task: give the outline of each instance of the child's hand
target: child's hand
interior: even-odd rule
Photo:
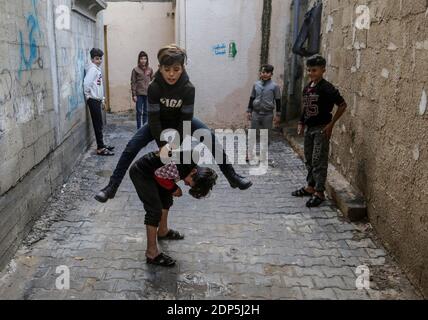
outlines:
[[[247,112],[247,120],[250,121],[252,120],[252,113],[251,112]]]
[[[329,140],[331,138],[333,129],[333,125],[332,124],[328,124],[323,130],[323,132]]]
[[[182,195],[182,191],[180,187],[178,187],[178,188],[172,195],[175,197],[181,197]]]
[[[304,125],[300,123],[299,122],[297,132],[299,136],[302,136],[304,132]]]
[[[275,127],[278,127],[280,124],[280,116],[278,115],[277,114],[274,118],[273,123]]]
[[[132,98],[135,103],[137,102],[137,96],[133,96]]]
[[[160,149],[159,154],[161,159],[167,159],[171,157],[171,146],[170,148],[169,144],[166,144]]]

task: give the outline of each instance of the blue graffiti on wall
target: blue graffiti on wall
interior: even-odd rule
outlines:
[[[41,69],[43,66],[43,60],[41,59],[36,38],[37,34],[41,38],[41,32],[38,18],[37,13],[37,0],[32,0],[33,12],[29,14],[27,18],[28,38],[29,46],[30,44],[29,56],[27,57],[25,50],[24,40],[24,36],[22,31],[19,32],[20,44],[20,65],[18,75],[20,79],[23,71],[30,69],[36,61]]]
[[[70,96],[68,98],[68,104],[69,104],[67,113],[66,118],[70,120],[73,113],[77,110],[79,106],[83,105],[85,102],[83,89],[83,85],[85,65],[85,56],[83,48],[77,48],[75,59],[75,69],[74,82],[72,83]]]
[[[212,48],[213,53],[217,56],[222,55],[226,55],[226,45],[225,43],[221,43],[214,46]]]

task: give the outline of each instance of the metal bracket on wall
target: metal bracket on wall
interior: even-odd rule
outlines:
[[[96,22],[96,16],[98,12],[107,8],[107,4],[105,1],[101,0],[72,0],[72,5],[71,9],[76,12],[95,22]]]

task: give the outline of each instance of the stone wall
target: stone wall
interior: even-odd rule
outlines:
[[[331,161],[349,181],[363,193],[367,201],[369,218],[387,247],[396,257],[413,282],[428,295],[428,188],[428,134],[427,125],[428,57],[428,0],[375,0],[371,1],[337,0],[328,0],[324,3],[322,52],[328,60],[327,79],[339,87],[349,106],[348,111],[335,129],[332,141]]]
[[[148,54],[150,66],[156,71],[158,66],[157,55],[159,49],[164,46],[174,42],[174,10],[172,1],[109,1],[107,10],[105,11],[104,22],[107,28],[108,59],[110,96],[110,112],[123,112],[131,110],[135,110],[135,104],[132,100],[130,82],[132,69],[137,65],[138,56],[139,52],[143,50]]]

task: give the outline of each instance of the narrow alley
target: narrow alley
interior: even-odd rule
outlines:
[[[232,190],[222,175],[211,196],[205,200],[194,200],[187,194],[176,201],[170,216],[171,226],[185,234],[185,239],[180,241],[164,241],[160,243],[162,250],[177,259],[177,266],[171,269],[146,265],[144,211],[128,175],[115,198],[104,205],[93,199],[94,193],[104,185],[122,150],[134,132],[134,123],[119,115],[108,118],[107,138],[119,149],[115,157],[97,157],[92,149],[86,153],[75,168],[69,181],[49,201],[43,215],[6,269],[0,276],[0,298],[5,299],[419,299],[419,296],[394,262],[379,244],[367,223],[353,224],[345,221],[331,202],[313,210],[304,207],[304,200],[291,197],[290,193],[305,181],[305,169],[303,163],[277,132],[269,154],[275,161],[275,167],[269,167],[267,175],[251,176],[254,186],[246,191]],[[356,289],[357,267],[365,264],[370,269],[370,289]],[[66,291],[56,286],[64,267],[69,268],[70,288]],[[248,166],[240,166],[238,171],[248,173]],[[154,146],[149,145],[140,155]]]

